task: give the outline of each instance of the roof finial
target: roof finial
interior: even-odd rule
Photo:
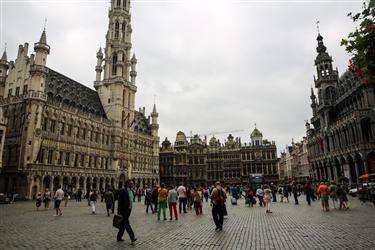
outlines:
[[[45,18],[44,23],[44,32],[46,30],[47,18]]]
[[[255,125],[254,123],[256,129],[257,125],[255,122]]]
[[[317,19],[316,23],[317,27],[317,31],[319,35],[320,34],[320,30],[319,23],[321,22]]]

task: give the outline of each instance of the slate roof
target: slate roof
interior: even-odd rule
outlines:
[[[81,109],[83,111],[97,115],[106,118],[106,115],[97,92],[96,91],[85,86],[49,68],[45,89],[45,93],[47,94],[47,100],[61,102],[67,105]]]
[[[149,135],[153,134],[151,132],[151,127],[149,123],[149,121],[141,112],[135,111],[134,118],[134,130],[137,132]]]

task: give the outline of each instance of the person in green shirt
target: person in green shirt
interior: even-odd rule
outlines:
[[[333,208],[336,209],[337,197],[337,187],[335,181],[332,181],[330,186],[329,187],[330,193],[330,197],[332,201],[333,205]]]

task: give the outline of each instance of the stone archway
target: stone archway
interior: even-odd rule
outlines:
[[[367,163],[368,173],[375,173],[375,152],[373,151],[371,151],[367,156]]]
[[[32,187],[31,194],[32,199],[36,199],[36,197],[38,190],[38,186],[37,185],[33,185]]]
[[[94,176],[92,184],[92,188],[93,190],[97,190],[98,188],[98,179],[99,178],[95,177]]]
[[[355,157],[355,162],[358,172],[358,177],[359,177],[365,174],[366,171],[365,170],[364,162],[361,155],[360,154],[356,154]]]
[[[121,174],[119,178],[119,183],[118,187],[121,188],[125,185],[126,177],[125,179],[125,174]]]
[[[111,186],[114,187],[115,187],[115,180],[112,176],[111,181]],[[119,188],[121,188],[120,186]]]
[[[110,180],[107,176],[107,178],[105,178],[105,187],[106,189],[109,188],[110,184]],[[110,187],[113,188],[115,187]]]
[[[60,176],[56,176],[53,180],[53,192],[55,192],[58,188],[58,187],[60,184]]]
[[[43,189],[45,190],[47,187],[49,190],[51,183],[51,177],[49,176],[45,176],[43,179]]]
[[[63,179],[63,183],[62,188],[65,192],[70,191],[69,188],[70,190],[69,184],[69,180],[67,176],[64,176]]]
[[[92,186],[91,179],[90,177],[87,177],[86,182],[86,192],[87,192],[91,191],[92,187],[91,184]]]
[[[70,187],[70,191],[72,192],[76,192],[77,190],[77,177],[72,177]]]
[[[102,190],[106,188],[104,185],[104,177],[100,177],[99,182],[99,190]]]
[[[349,155],[347,159],[348,159],[349,168],[350,174],[350,179],[352,183],[356,183],[357,181],[357,175],[355,163],[353,157]]]
[[[79,180],[79,190],[80,188],[82,192],[84,188],[84,177],[80,177]]]
[[[343,176],[340,163],[338,159],[336,157],[334,160],[334,166],[338,179]]]

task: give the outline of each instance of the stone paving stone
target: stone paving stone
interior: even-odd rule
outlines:
[[[167,211],[167,221],[157,221],[155,214],[146,214],[144,203],[135,202],[130,220],[137,239],[135,246],[131,245],[127,234],[123,235],[126,242],[116,243],[116,229],[112,227],[112,217],[106,216],[104,203],[97,203],[97,215],[92,215],[86,201],[78,203],[70,201],[67,208],[63,207],[63,217],[53,217],[54,209],[35,211],[34,202],[22,202],[0,206],[0,249],[126,249],[169,249],[280,249],[375,249],[375,208],[368,204],[363,205],[354,199],[349,200],[351,209],[346,211],[332,210],[328,212],[322,212],[318,202],[314,202],[311,207],[307,206],[301,196],[300,205],[289,203],[272,203],[272,214],[266,214],[264,209],[258,206],[251,208],[244,205],[244,200],[240,199],[237,206],[227,205],[229,215],[224,219],[224,231],[215,233],[215,227],[211,215],[211,208],[208,203],[204,203],[203,215],[197,216],[193,211],[180,215],[179,220],[169,221],[169,211]]]

